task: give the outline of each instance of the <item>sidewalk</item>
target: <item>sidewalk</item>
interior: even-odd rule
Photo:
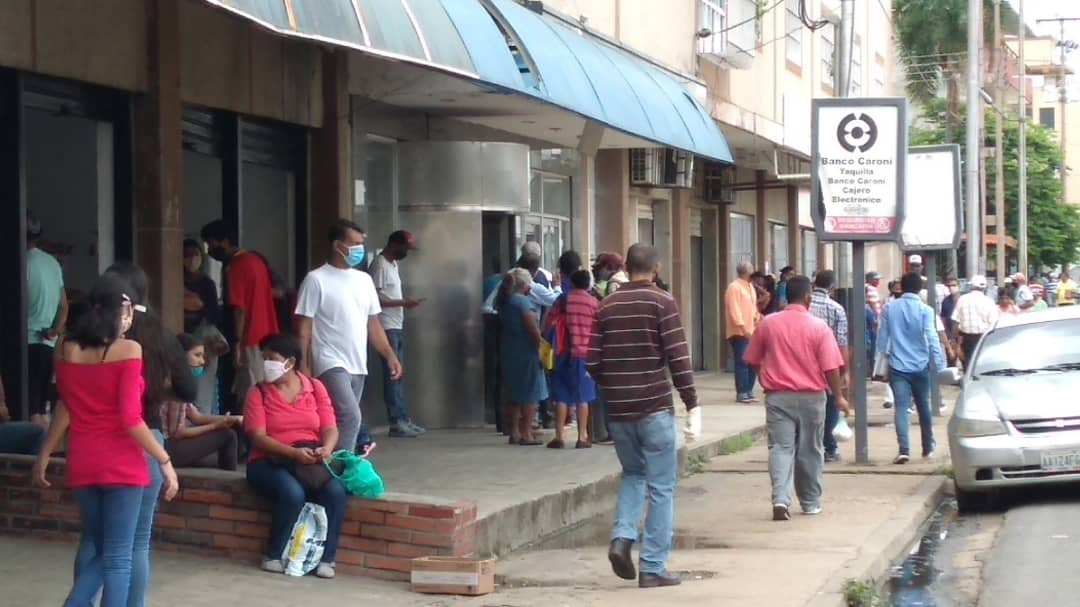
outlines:
[[[562,526],[587,520],[574,532],[543,543],[537,549],[503,558],[497,567],[502,584],[496,594],[474,599],[412,594],[405,585],[345,576],[333,581],[287,578],[260,573],[252,564],[170,554],[156,554],[150,604],[162,607],[209,607],[242,598],[242,604],[337,606],[348,600],[389,607],[469,605],[505,607],[611,605],[622,607],[652,606],[673,600],[769,607],[841,604],[838,592],[846,579],[880,575],[913,536],[943,484],[937,473],[946,460],[943,452],[936,462],[899,467],[888,464],[895,453],[895,434],[890,427],[871,427],[872,466],[832,465],[826,480],[825,513],[817,517],[794,516],[789,523],[772,523],[768,492],[767,448],[763,439],[739,454],[716,457],[679,485],[676,549],[671,559],[671,569],[689,573],[690,581],[675,590],[643,591],[612,576],[605,556],[609,521],[617,465],[612,448],[599,446],[587,451],[510,447],[491,432],[439,433],[412,442],[382,440],[376,462],[393,491],[477,500],[481,518],[507,530],[512,512],[524,534],[537,521],[563,521]],[[31,607],[60,605],[68,586],[74,547],[70,545],[4,537],[0,565],[9,580],[21,580],[5,587],[5,604]],[[692,444],[692,453],[716,453],[723,437],[757,431],[764,422],[764,407],[732,404],[729,375],[698,378],[705,414],[706,439]],[[854,460],[854,443],[844,443],[846,463]],[[943,419],[936,432],[944,450]],[[872,399],[871,412],[881,405]]]

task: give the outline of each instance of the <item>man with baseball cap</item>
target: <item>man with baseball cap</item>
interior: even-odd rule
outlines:
[[[398,360],[404,362],[404,322],[405,310],[411,310],[417,307],[422,301],[404,297],[402,283],[399,272],[399,262],[407,257],[409,252],[417,249],[417,243],[413,234],[402,229],[390,234],[386,247],[375,259],[369,269],[380,299],[382,311],[379,317]],[[395,437],[413,438],[425,433],[425,429],[413,423],[408,414],[402,381],[395,379],[384,361],[383,377],[384,395],[390,426],[390,436]]]
[[[31,213],[26,214],[27,262],[28,356],[29,360],[28,389],[28,407],[31,421],[42,426],[47,426],[45,415],[47,402],[50,398],[54,361],[54,349],[57,339],[66,323],[68,308],[62,267],[55,257],[39,248],[42,232],[42,225]]]
[[[975,275],[969,280],[971,290],[957,301],[952,317],[956,324],[959,331],[964,364],[968,364],[981,337],[992,329],[998,320],[999,311],[995,302],[986,295],[987,283],[986,277],[982,275]]]

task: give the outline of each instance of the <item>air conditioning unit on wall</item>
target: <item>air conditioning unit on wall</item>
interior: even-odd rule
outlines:
[[[630,150],[630,181],[632,186],[670,188],[689,188],[693,187],[694,156],[688,152],[666,148],[636,148]]]
[[[735,175],[735,168],[713,162],[706,162],[704,170],[704,185],[703,198],[708,204],[725,205],[735,205],[735,191],[733,187]]]

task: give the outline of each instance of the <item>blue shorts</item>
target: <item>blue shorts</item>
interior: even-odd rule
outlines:
[[[570,357],[560,357],[551,376],[552,398],[554,402],[573,406],[590,403],[596,399],[597,394],[595,381],[587,374],[585,359]]]

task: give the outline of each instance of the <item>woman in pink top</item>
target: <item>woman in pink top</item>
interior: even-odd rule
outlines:
[[[96,556],[80,570],[64,607],[89,605],[102,587],[101,607],[127,607],[130,592],[133,548],[143,490],[151,481],[144,453],[156,459],[161,466],[165,484],[165,500],[171,500],[178,490],[178,479],[167,454],[142,419],[143,378],[142,349],[137,342],[121,338],[123,321],[131,317],[131,300],[126,294],[127,286],[117,276],[106,274],[98,279],[89,295],[91,308],[76,321],[57,350],[56,385],[70,422],[67,454],[67,484],[74,492],[84,530],[96,549]],[[44,448],[35,471],[36,483],[47,487],[46,471],[52,448]]]
[[[325,473],[324,463],[334,451],[339,436],[333,407],[327,391],[322,382],[299,373],[297,369],[302,359],[302,351],[295,337],[280,334],[267,337],[260,343],[265,381],[248,391],[245,407],[244,426],[251,440],[252,447],[247,468],[247,479],[257,493],[274,501],[270,541],[262,566],[263,570],[273,573],[284,573],[283,554],[292,529],[305,503],[309,501],[322,505],[326,511],[328,529],[321,562],[316,569],[316,576],[329,579],[335,577],[335,558],[346,509],[346,491],[341,482]],[[316,487],[310,486],[312,473],[321,471],[325,474]]]

